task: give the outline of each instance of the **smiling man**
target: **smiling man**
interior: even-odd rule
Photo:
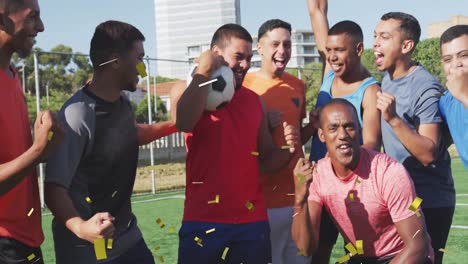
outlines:
[[[443,93],[443,89],[437,79],[433,76],[422,66],[411,58],[420,37],[421,31],[419,23],[412,15],[400,12],[391,12],[383,15],[374,32],[374,43],[373,48],[378,69],[386,72],[382,81],[382,93],[378,93],[377,108],[381,111],[382,117],[381,121],[383,144],[386,153],[404,165],[413,180],[418,197],[423,199],[422,207],[426,220],[428,231],[431,237],[436,256],[435,263],[442,263],[443,253],[439,249],[445,247],[451,224],[455,206],[455,190],[451,171],[450,158],[447,149],[447,144],[441,134],[441,124],[443,120],[438,106],[439,100],[438,94]]]
[[[12,55],[16,52],[22,59],[30,54],[37,34],[44,31],[44,26],[41,19],[39,5],[37,0],[0,0],[0,129],[1,133],[0,142],[0,263],[7,264],[29,263],[28,258],[39,264],[43,262],[40,246],[44,239],[41,224],[41,211],[37,176],[35,170],[37,165],[47,159],[50,152],[61,139],[61,129],[57,126],[51,111],[39,112],[34,127],[34,143],[31,139],[31,131],[26,104],[19,77],[11,62]],[[50,132],[55,133],[49,141],[48,137]]]
[[[269,122],[269,128],[272,133],[276,147],[286,146],[282,122],[286,122],[297,127],[301,127],[302,144],[306,143],[312,133],[312,124],[302,127],[302,121],[306,114],[305,105],[305,87],[303,82],[285,71],[287,65],[291,56],[291,24],[276,18],[263,23],[258,32],[258,43],[257,48],[262,60],[261,68],[258,72],[246,74],[243,85],[258,94],[264,100]],[[290,232],[292,221],[291,217],[293,209],[294,197],[287,194],[294,193],[293,169],[298,159],[305,155],[299,147],[287,166],[275,173],[262,174],[262,191],[266,201],[271,232],[270,236],[272,247],[272,257],[273,263],[308,263],[308,258],[296,254],[298,250],[291,238]]]
[[[294,171],[296,176],[302,175],[306,179],[302,183],[297,182],[292,232],[294,240],[303,253],[308,254],[315,251],[321,238],[320,232],[322,205],[338,227],[347,244],[350,243],[359,249],[357,240],[362,242],[362,252],[358,253],[350,251],[351,258],[348,263],[352,264],[356,263],[431,263],[432,252],[423,217],[418,217],[414,211],[408,209],[416,196],[413,184],[406,170],[402,165],[385,154],[360,147],[359,138],[361,132],[356,111],[353,105],[342,98],[329,101],[320,111],[320,126],[318,133],[321,141],[326,144],[328,155],[317,163],[316,172],[311,164],[304,159],[299,160]]]

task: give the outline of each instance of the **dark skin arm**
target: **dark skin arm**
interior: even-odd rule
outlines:
[[[175,123],[171,121],[162,121],[164,122],[159,122],[155,124],[136,124],[137,129],[138,133],[138,144],[141,145],[145,145],[157,139],[164,137],[173,133],[177,132],[177,130],[175,126]]]
[[[429,245],[425,228],[423,218],[414,215],[406,219],[395,223],[396,228],[400,236],[404,242],[404,248],[390,263],[394,264],[399,263],[422,263],[426,260],[429,253]]]

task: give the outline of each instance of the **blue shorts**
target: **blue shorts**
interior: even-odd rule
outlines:
[[[179,241],[178,264],[212,264],[226,263],[263,264],[271,263],[271,246],[269,236],[270,230],[268,221],[262,221],[246,224],[224,224],[201,222],[183,222],[179,234]],[[228,247],[228,249],[224,259],[222,258],[224,250]],[[201,243],[195,242],[195,237],[201,238]],[[206,233],[206,231],[214,229],[216,229],[212,232]]]

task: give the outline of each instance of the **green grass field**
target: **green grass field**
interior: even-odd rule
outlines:
[[[154,195],[139,196],[133,198],[133,209],[138,219],[139,225],[144,235],[146,241],[153,253],[164,257],[164,263],[177,263],[177,259],[178,239],[177,232],[180,227],[183,208],[183,200],[181,197],[184,192],[177,192],[165,193]],[[452,163],[454,177],[457,193],[457,205],[453,222],[453,226],[462,226],[451,229],[444,259],[444,263],[466,263],[468,257],[468,174],[459,159],[454,159]],[[55,263],[51,230],[51,224],[52,216],[47,213],[43,218],[43,228],[45,233],[46,239],[42,247],[45,263]],[[333,262],[343,255],[343,240],[339,239],[333,251],[331,262]],[[155,222],[156,218],[161,218],[166,225],[162,230]],[[169,234],[169,228],[175,228],[176,232]],[[155,250],[155,246],[160,246],[159,250]],[[160,259],[156,259],[157,264]]]

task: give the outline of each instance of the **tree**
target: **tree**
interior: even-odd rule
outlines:
[[[441,66],[439,45],[440,38],[432,38],[430,39],[426,39],[422,41],[417,45],[415,50],[412,56],[413,60],[417,61],[443,84],[445,83],[445,77]]]
[[[158,96],[157,99],[157,113],[155,113],[154,106],[154,96],[151,96],[151,106],[152,120],[158,122],[165,121],[169,120],[168,112],[166,107],[162,100]],[[147,94],[144,99],[140,102],[136,108],[135,115],[135,117],[138,123],[148,123],[148,101]]]
[[[322,80],[322,63],[313,63],[304,66],[304,68],[300,68],[301,75],[301,79],[304,81],[306,89],[306,106],[307,112],[314,108],[316,101],[320,88]],[[289,69],[288,72],[289,73],[299,78],[298,69]]]

